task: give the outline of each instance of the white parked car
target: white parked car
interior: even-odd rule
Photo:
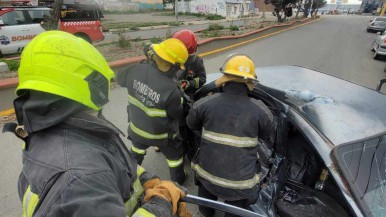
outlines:
[[[22,51],[29,41],[31,41],[34,37],[40,33],[46,31],[41,27],[41,23],[43,20],[44,15],[49,15],[50,8],[34,7],[2,7],[0,10],[0,55],[18,53],[22,52]]]
[[[378,36],[374,41],[371,46],[371,51],[374,51],[373,59],[377,59],[381,56],[385,56],[386,54],[386,35],[384,31],[382,34],[377,32]]]

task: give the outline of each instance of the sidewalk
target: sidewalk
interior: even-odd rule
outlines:
[[[265,19],[257,17],[251,17],[239,19],[229,20],[224,19],[222,20],[205,20],[191,21],[187,21],[181,22],[185,24],[178,26],[166,26],[168,25],[158,26],[140,27],[140,30],[134,31],[126,31],[125,36],[131,39],[135,39],[139,38],[143,40],[145,39],[158,38],[164,38],[168,33],[172,33],[184,29],[189,29],[195,32],[204,30],[208,28],[210,24],[216,23],[222,25],[226,28],[229,28],[230,25],[242,26],[246,23],[251,22],[276,21],[277,18],[273,16],[268,12]],[[105,39],[101,42],[95,43],[96,46],[111,43],[118,40],[118,35],[113,33],[105,33]]]

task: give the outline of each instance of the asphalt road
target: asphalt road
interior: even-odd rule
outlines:
[[[324,72],[374,89],[379,80],[386,77],[386,73],[383,72],[385,61],[373,60],[370,46],[377,34],[365,32],[365,26],[371,18],[362,16],[326,16],[325,19],[261,40],[252,43],[220,54],[206,57],[205,62],[208,73],[217,72],[227,55],[234,53],[244,53],[250,56],[254,61],[256,66],[281,65],[298,65]],[[0,134],[0,146],[2,150],[0,154],[0,216],[21,216],[20,204],[17,194],[17,179],[21,169],[21,141],[16,139],[10,134]],[[125,111],[127,94],[125,89],[118,88],[111,92],[111,101],[106,107],[104,111],[105,116],[119,127],[122,131],[126,131],[127,123],[127,115]],[[166,162],[162,154],[156,153],[150,148],[143,164],[148,171],[156,174],[163,178],[169,178]],[[191,194],[196,194],[197,190],[193,183],[190,172],[186,184]],[[196,217],[198,208],[192,207]]]

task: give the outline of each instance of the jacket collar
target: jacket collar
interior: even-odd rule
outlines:
[[[248,91],[246,84],[238,82],[227,82],[223,88],[223,92],[226,93],[238,95],[247,95]]]

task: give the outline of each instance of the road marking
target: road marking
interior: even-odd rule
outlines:
[[[11,115],[15,113],[15,111],[12,107],[12,109],[8,109],[3,111],[0,111],[0,117],[7,116]]]
[[[300,24],[296,26],[281,30],[262,36],[245,41],[235,44],[218,49],[207,52],[198,55],[201,57],[203,57],[217,53],[234,48],[254,41],[269,37],[286,31],[290,30],[306,25],[320,20],[325,18],[320,18],[306,23]]]

